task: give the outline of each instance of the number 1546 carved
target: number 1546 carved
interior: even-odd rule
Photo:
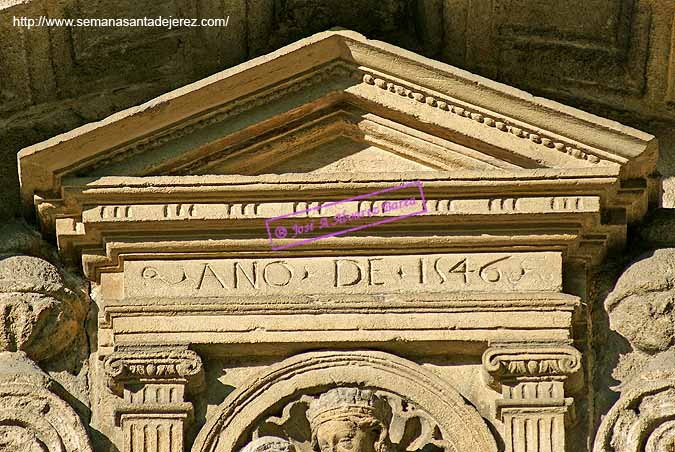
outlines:
[[[159,291],[164,296],[211,296],[259,294],[367,293],[442,292],[491,291],[561,291],[561,253],[553,252],[520,253],[469,253],[392,256],[360,256],[268,259],[215,259],[211,260],[127,262],[125,268],[125,290],[129,296],[142,296]]]

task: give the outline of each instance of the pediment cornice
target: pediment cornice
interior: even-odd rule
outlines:
[[[483,78],[349,31],[331,31],[321,33],[164,95],[149,102],[27,148],[18,154],[23,196],[26,206],[35,206],[45,232],[56,234],[62,253],[76,261],[83,255],[86,272],[96,278],[100,268],[120,268],[121,260],[137,253],[148,253],[148,237],[156,236],[154,252],[212,255],[229,251],[241,253],[268,253],[266,237],[254,235],[266,218],[300,210],[325,201],[335,201],[408,181],[422,181],[430,209],[429,214],[382,226],[366,242],[361,236],[326,239],[303,248],[308,254],[330,254],[332,247],[365,251],[396,245],[402,249],[446,251],[479,247],[490,251],[512,248],[562,250],[566,256],[596,263],[609,248],[623,244],[627,224],[642,217],[657,191],[653,177],[657,152],[656,140],[650,135]],[[366,156],[374,161],[373,167],[365,167]],[[338,155],[335,150],[346,149],[344,159]],[[430,240],[440,228],[447,232]],[[427,237],[417,245],[414,236]]]

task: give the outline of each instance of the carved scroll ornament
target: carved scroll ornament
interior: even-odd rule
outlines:
[[[570,346],[545,347],[529,346],[505,346],[489,348],[483,355],[484,369],[496,378],[508,378],[550,376],[561,376],[573,374],[581,369],[581,355],[579,351]]]
[[[168,379],[175,378],[188,380],[198,376],[202,370],[202,361],[198,354],[193,351],[185,349],[175,349],[165,348],[156,350],[143,350],[116,352],[109,356],[104,363],[104,367],[109,379],[110,385],[114,386],[124,381],[137,380]]]
[[[488,348],[483,355],[483,367],[487,373],[487,383],[497,390],[502,382],[513,381],[531,381],[549,379],[560,380],[579,371],[581,367],[581,353],[573,347],[564,345],[556,346],[509,346],[505,345]]]
[[[293,450],[297,452],[383,452],[424,450],[453,452],[457,449],[445,440],[438,425],[429,414],[415,404],[387,391],[343,386],[334,388],[314,396],[304,396],[284,407],[280,416],[271,416],[261,423],[252,434],[256,438],[243,448],[242,452],[260,449],[260,443],[269,445],[275,442],[274,450]]]
[[[0,450],[10,452],[93,452],[83,424],[73,409],[52,390],[52,380],[44,373],[22,352],[0,352]]]
[[[127,349],[115,352],[106,359],[103,365],[108,379],[108,386],[115,392],[121,395],[123,384],[142,382],[146,383],[176,381],[186,385],[190,390],[197,391],[203,389],[204,377],[201,359],[198,354],[191,350],[178,348],[159,347],[151,348]]]
[[[671,350],[660,355],[658,360],[653,361],[627,386],[623,388],[621,397],[604,418],[595,438],[594,452],[669,452],[675,449],[675,351]]]
[[[621,276],[604,303],[610,318],[610,326],[629,341],[634,350],[622,358],[631,370],[615,369],[615,375],[622,381],[620,398],[604,418],[595,438],[594,452],[670,452],[675,448],[675,249],[659,249],[630,266]]]

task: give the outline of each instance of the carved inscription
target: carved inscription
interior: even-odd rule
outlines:
[[[132,261],[125,263],[125,289],[127,296],[164,296],[168,297],[261,294],[374,293],[486,291],[561,291],[561,254],[556,252],[534,253],[489,253],[392,256],[253,259],[225,259],[174,261],[163,260],[142,262]]]

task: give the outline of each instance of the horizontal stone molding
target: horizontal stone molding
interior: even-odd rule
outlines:
[[[376,343],[381,345],[392,341],[400,347],[415,341],[443,343],[446,351],[456,341],[474,345],[476,355],[482,353],[485,341],[522,340],[526,338],[536,342],[569,342],[573,315],[579,304],[578,297],[552,292],[547,293],[531,292],[526,294],[477,292],[473,294],[448,294],[428,293],[380,295],[344,295],[338,300],[329,295],[279,297],[267,296],[262,299],[249,300],[245,297],[221,297],[167,300],[160,303],[147,299],[111,301],[104,309],[105,323],[101,323],[101,346],[132,346],[141,341],[147,343],[169,342],[184,345],[209,344],[214,351],[222,346],[224,354],[277,353],[281,349],[292,351],[307,343]],[[440,348],[417,348],[416,353],[440,352]]]
[[[121,404],[114,409],[116,423],[119,425],[124,418],[129,419],[140,419],[147,420],[148,418],[172,420],[173,419],[182,421],[190,419],[193,413],[193,407],[191,402],[175,402],[173,403],[131,403]]]
[[[263,219],[316,208],[318,209],[295,218],[332,217],[337,209],[321,208],[326,204],[334,204],[334,202],[310,202],[294,201],[296,202],[216,203],[175,203],[134,205],[136,204],[112,204],[85,208],[82,213],[82,222],[86,224],[109,223],[133,223],[179,221],[202,222],[224,220]],[[426,216],[451,216],[477,214],[486,215],[522,215],[568,213],[591,213],[600,211],[600,198],[596,196],[563,196],[542,197],[483,197],[451,199],[428,199]],[[383,203],[396,199],[371,201],[351,201],[338,204],[339,208],[348,212],[354,212],[375,207],[372,218],[385,218],[399,215],[397,211],[386,212],[381,207]]]

